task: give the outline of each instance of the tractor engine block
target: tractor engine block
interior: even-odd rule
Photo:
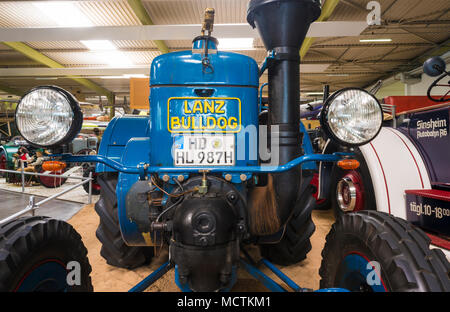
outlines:
[[[245,203],[237,189],[231,184],[222,179],[212,176],[203,177],[199,176],[189,179],[183,186],[184,191],[198,187],[199,185],[206,186],[207,190],[191,192],[186,195],[168,218],[172,223],[172,236],[170,240],[170,256],[178,266],[179,280],[180,285],[188,284],[189,288],[196,291],[207,291],[223,289],[231,285],[232,276],[239,260],[239,245],[246,233],[246,226]]]

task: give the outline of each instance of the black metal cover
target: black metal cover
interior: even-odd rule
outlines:
[[[305,37],[311,23],[315,21],[321,14],[320,0],[250,0],[247,12],[247,21],[253,28],[257,28],[267,50],[271,50],[275,47],[289,46],[290,47],[300,47]]]

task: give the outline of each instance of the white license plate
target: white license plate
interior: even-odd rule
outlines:
[[[174,137],[174,146],[173,150],[174,164],[176,166],[233,166],[235,163],[235,142],[234,135],[181,135]]]

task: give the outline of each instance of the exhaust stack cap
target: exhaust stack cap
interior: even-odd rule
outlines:
[[[277,47],[290,47],[300,49],[311,23],[318,19],[321,13],[321,9],[320,0],[251,0],[248,5],[247,18],[248,23],[254,28],[258,28],[260,35],[267,50],[270,51]]]

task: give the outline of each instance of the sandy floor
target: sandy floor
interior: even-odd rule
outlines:
[[[149,266],[136,269],[132,271],[113,267],[107,264],[105,260],[100,256],[100,249],[101,245],[95,236],[95,231],[100,220],[94,210],[93,205],[87,205],[69,221],[81,235],[88,250],[89,259],[93,270],[91,275],[95,291],[127,291],[139,282],[159,266],[167,260],[167,252],[163,251],[159,257],[155,258]],[[313,247],[306,260],[299,264],[287,267],[281,267],[282,271],[286,274],[302,287],[317,289],[319,288],[319,277],[318,272],[321,260],[321,251],[325,241],[325,237],[334,221],[334,218],[331,211],[313,211],[313,218],[316,225],[316,231],[312,238],[312,245]],[[245,271],[240,270],[238,274],[239,277],[233,291],[267,291],[263,286]],[[147,290],[157,292],[159,291],[170,292],[179,290],[174,281],[174,271],[172,270]],[[274,275],[265,268],[263,272],[274,278]],[[258,252],[256,247],[249,251],[253,254]]]

